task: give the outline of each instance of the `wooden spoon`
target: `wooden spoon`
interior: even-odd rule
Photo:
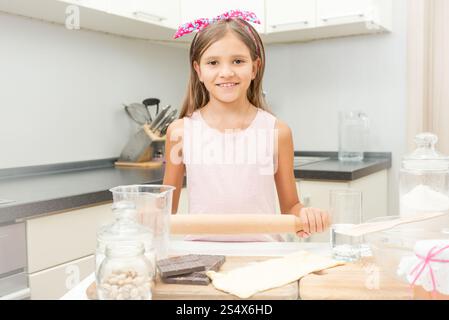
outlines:
[[[436,213],[425,213],[412,216],[408,217],[404,217],[392,220],[368,223],[364,223],[340,230],[335,230],[335,232],[344,235],[356,237],[371,233],[387,230],[395,227],[402,224],[406,224],[421,221],[430,219],[444,215],[445,213],[438,212]]]

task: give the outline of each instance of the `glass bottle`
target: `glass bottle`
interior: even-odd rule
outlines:
[[[106,245],[105,258],[101,264],[98,272],[96,276],[98,300],[151,300],[152,296],[151,289],[153,285],[152,270],[152,266],[144,254],[145,249],[143,243],[139,242],[118,242]]]

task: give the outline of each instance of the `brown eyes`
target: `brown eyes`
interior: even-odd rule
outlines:
[[[216,60],[207,62],[207,64],[214,66],[216,66],[218,63],[218,61],[214,61]],[[240,64],[244,63],[244,60],[238,59],[237,59],[233,61],[236,64]]]

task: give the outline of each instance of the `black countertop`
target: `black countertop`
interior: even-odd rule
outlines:
[[[113,166],[116,159],[104,159],[91,161],[8,169],[0,169],[0,225],[35,216],[97,204],[106,203],[112,201],[112,194],[109,189],[118,185],[137,184],[161,184],[163,180],[164,166],[150,169],[130,168],[117,168]],[[295,152],[295,156],[312,156],[327,157],[331,159],[295,167],[295,178],[300,179],[347,181],[358,179],[362,177],[391,167],[391,153],[366,153],[364,162],[348,163],[339,162],[334,152]],[[13,202],[4,202],[4,200],[13,200]]]
[[[334,152],[307,152],[295,151],[295,156],[329,157],[330,159],[300,166],[301,167],[295,167],[295,178],[307,180],[322,180],[345,181],[355,180],[382,170],[391,168],[391,153],[379,153],[369,152],[364,154],[364,160],[357,162],[342,162],[338,160],[338,153]]]

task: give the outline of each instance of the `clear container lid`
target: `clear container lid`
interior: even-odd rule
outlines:
[[[153,235],[151,231],[137,222],[137,212],[135,204],[130,201],[120,201],[113,204],[112,209],[115,216],[115,221],[108,225],[101,227],[98,231],[97,236],[97,240],[105,243],[119,241],[142,241],[145,243],[151,242],[153,238]]]
[[[434,171],[445,171],[449,170],[449,157],[442,154],[435,150],[435,146],[438,140],[437,136],[431,133],[421,133],[415,136],[415,141],[417,148],[411,153],[403,157],[402,168],[406,170]]]

